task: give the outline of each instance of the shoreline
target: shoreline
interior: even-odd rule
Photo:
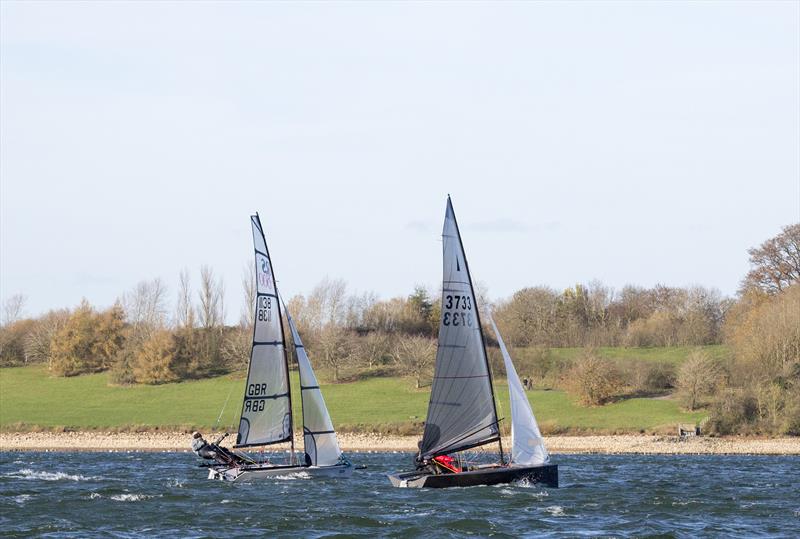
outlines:
[[[766,438],[736,437],[684,437],[657,435],[590,435],[586,436],[545,436],[545,444],[551,454],[676,454],[753,455],[800,455],[800,437]],[[12,432],[0,433],[0,452],[36,451],[69,451],[108,452],[125,451],[156,452],[172,451],[177,452],[188,452],[191,439],[189,434],[184,432],[161,432],[121,433],[88,431],[78,432]],[[417,450],[418,437],[374,434],[338,433],[339,441],[344,452],[413,452]],[[214,441],[217,433],[204,433],[206,439]],[[503,438],[505,448],[511,447],[511,438]],[[298,449],[302,448],[302,435],[298,439]],[[231,446],[230,437],[222,445]]]

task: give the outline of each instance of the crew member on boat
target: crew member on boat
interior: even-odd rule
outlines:
[[[222,464],[230,464],[241,461],[238,456],[226,449],[218,445],[228,434],[221,435],[214,443],[209,443],[205,440],[200,432],[196,431],[192,435],[192,440],[191,447],[193,452],[201,458],[209,460],[214,460]]]
[[[433,458],[432,460],[441,468],[443,473],[460,473],[462,470],[458,463],[455,459],[448,455],[440,455]]]

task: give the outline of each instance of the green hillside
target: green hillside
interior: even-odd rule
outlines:
[[[166,429],[214,426],[224,406],[219,428],[233,428],[239,415],[244,384],[241,375],[153,386],[140,385],[128,387],[109,386],[107,373],[67,378],[51,377],[43,366],[0,369],[0,428],[7,431],[37,428],[104,429]],[[667,429],[679,422],[692,422],[702,418],[702,413],[683,413],[672,399],[634,398],[596,408],[587,408],[576,405],[569,396],[560,391],[530,391],[529,396],[538,419],[546,432],[590,431],[603,432],[635,432]],[[333,419],[339,429],[411,433],[424,418],[428,400],[428,390],[414,390],[408,379],[395,378],[375,378],[349,383],[321,385]],[[503,379],[496,382],[500,417],[509,416],[507,388]],[[295,377],[293,394],[297,395],[298,382]],[[296,397],[294,404],[298,413],[299,402]]]

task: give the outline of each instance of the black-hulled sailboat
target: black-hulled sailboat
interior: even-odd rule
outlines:
[[[220,463],[209,466],[209,478],[230,481],[241,481],[299,474],[315,477],[349,477],[353,470],[352,464],[342,455],[332,423],[317,381],[297,329],[290,315],[286,313],[295,347],[300,379],[305,454],[299,463],[295,455],[291,392],[288,359],[279,296],[263,231],[258,215],[253,215],[251,220],[255,254],[256,280],[256,301],[253,339],[243,404],[234,452],[229,452],[229,463]],[[285,461],[266,459],[244,451],[288,442],[291,448]]]
[[[492,320],[492,325],[499,341],[507,372],[511,402],[512,424],[512,451],[508,461],[503,450],[492,382],[477,302],[452,204],[448,196],[443,232],[443,274],[442,303],[435,370],[424,433],[415,459],[416,470],[388,475],[395,487],[422,487],[439,488],[507,483],[521,480],[558,487],[558,465],[551,464],[528,400],[500,335]],[[499,444],[499,458],[497,462],[477,464],[464,461],[464,452],[495,443]]]

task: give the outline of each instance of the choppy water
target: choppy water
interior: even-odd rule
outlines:
[[[314,481],[306,479],[276,480],[251,484],[229,484],[208,481],[190,453],[0,453],[0,535],[18,536],[77,537],[144,537],[294,536],[311,537],[346,536],[374,537],[541,536],[723,536],[800,537],[800,457],[662,456],[618,456],[558,455],[562,488],[548,489],[534,485],[511,485],[440,490],[395,489],[384,476],[410,462],[409,454],[352,454],[353,463],[369,465],[349,480]]]

